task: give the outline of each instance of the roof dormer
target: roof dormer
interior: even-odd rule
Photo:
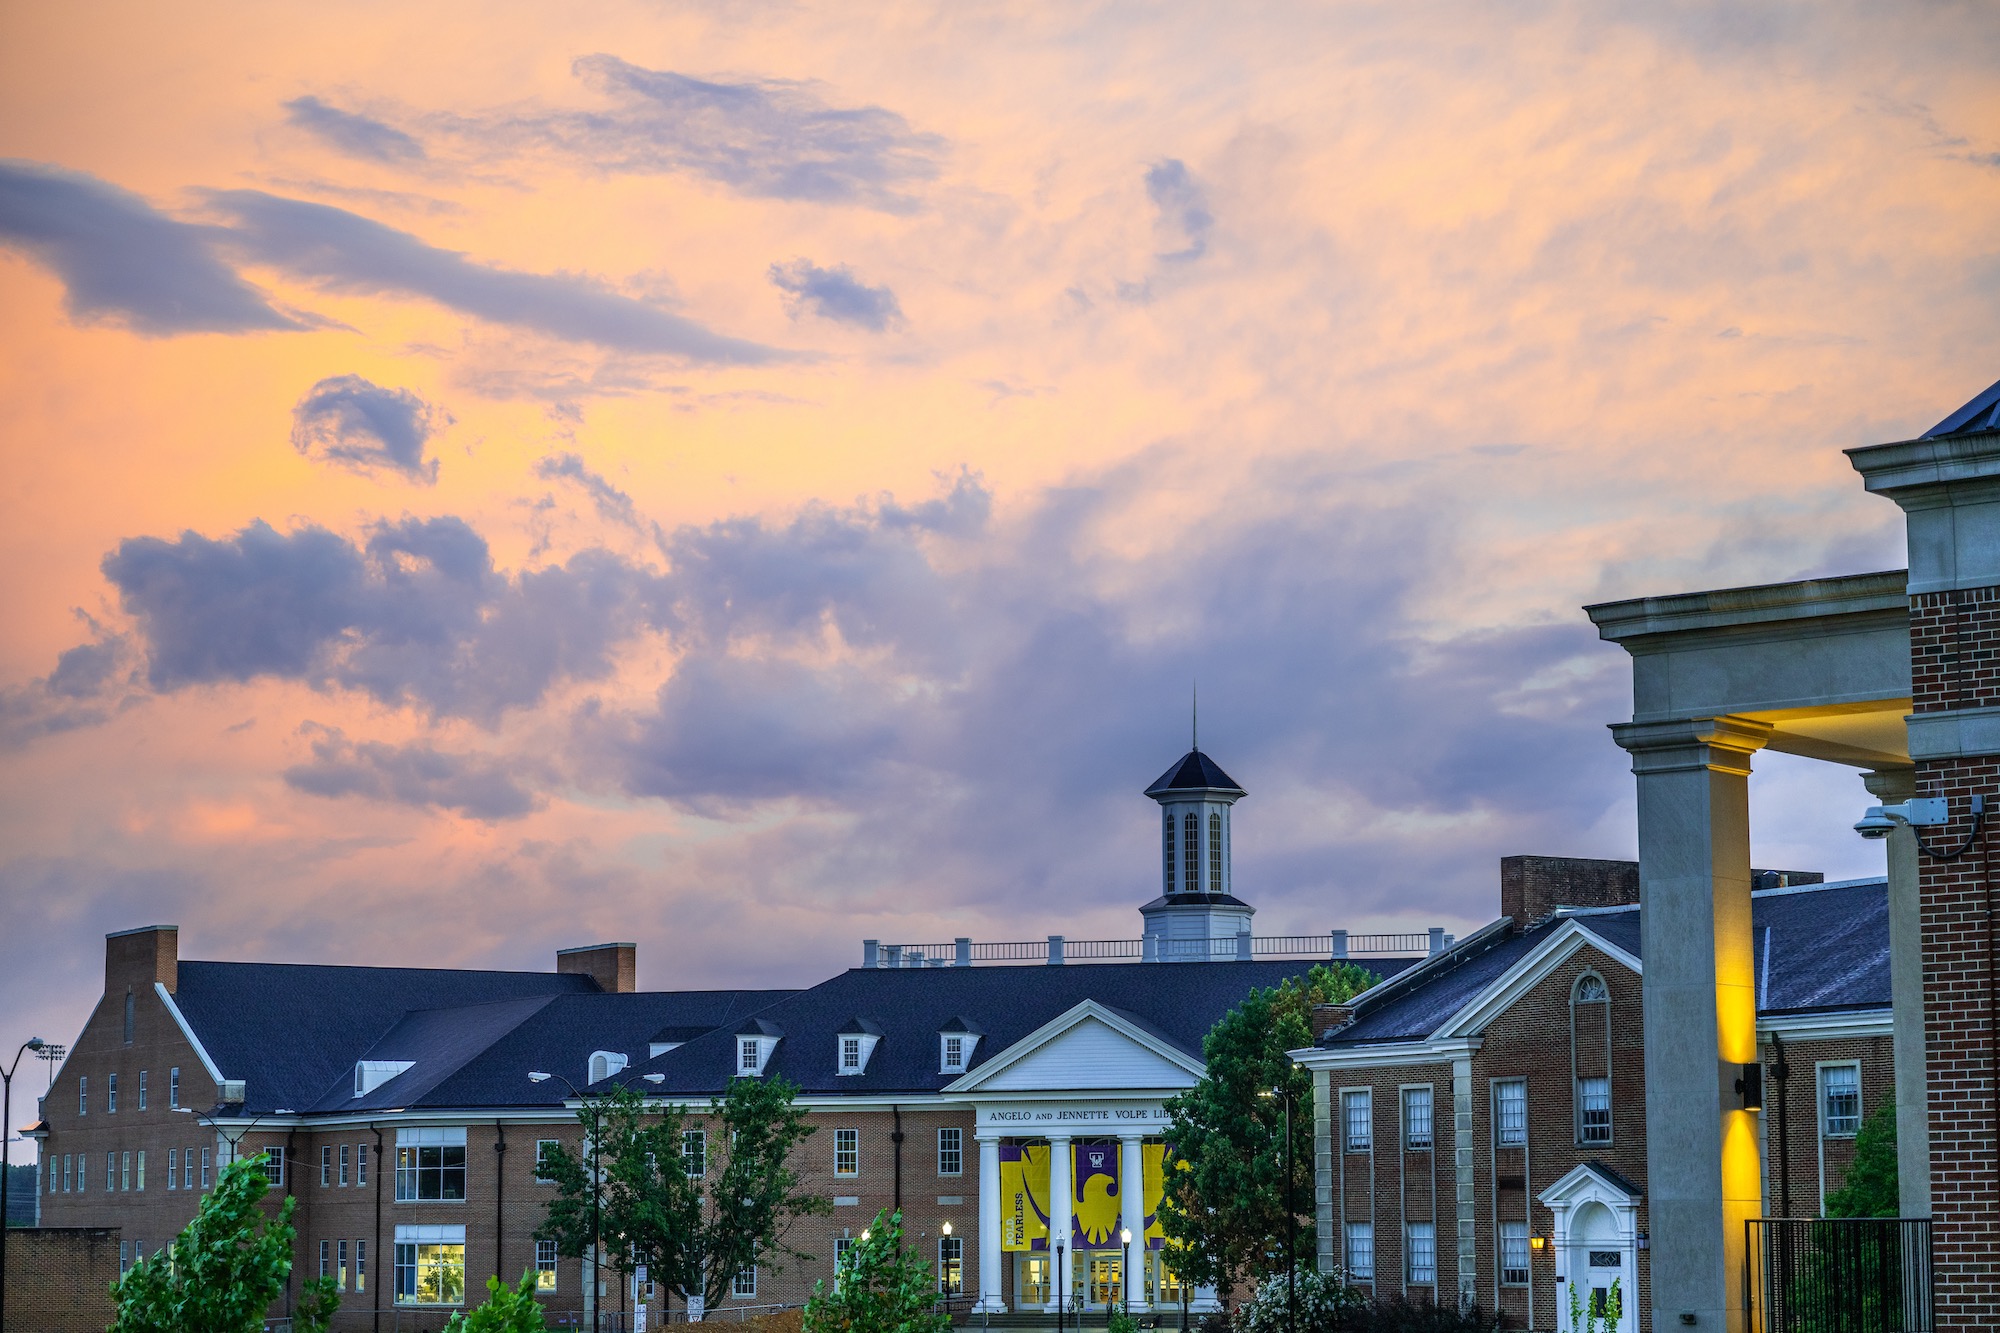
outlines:
[[[630,1062],[628,1056],[624,1053],[601,1050],[591,1053],[588,1064],[587,1084],[595,1084],[624,1070]]]
[[[943,1025],[939,1031],[940,1072],[948,1074],[964,1073],[971,1063],[976,1046],[983,1034],[983,1030],[964,1019],[955,1017]]]
[[[733,1077],[761,1077],[777,1045],[784,1035],[780,1027],[766,1019],[752,1018],[739,1028],[735,1035]]]
[[[853,1017],[841,1026],[837,1031],[836,1073],[840,1076],[855,1076],[864,1073],[877,1043],[882,1039],[883,1031],[878,1025],[865,1018]]]
[[[412,1061],[382,1060],[358,1060],[354,1068],[353,1097],[361,1097],[414,1066]]]

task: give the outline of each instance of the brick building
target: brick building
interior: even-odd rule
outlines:
[[[344,1296],[340,1328],[409,1327],[412,1311],[441,1317],[494,1273],[509,1281],[535,1269],[551,1310],[625,1309],[632,1293],[609,1275],[591,1292],[583,1266],[533,1238],[553,1189],[535,1175],[543,1141],[581,1145],[573,1089],[617,1082],[698,1109],[737,1076],[788,1078],[815,1129],[797,1163],[808,1189],[832,1199],[831,1217],[805,1219],[787,1239],[814,1259],[781,1272],[746,1270],[729,1293],[734,1306],[798,1303],[881,1208],[902,1207],[908,1236],[937,1264],[942,1285],[990,1310],[1045,1306],[1064,1292],[1099,1310],[1122,1297],[1129,1267],[1134,1304],[1179,1302],[1153,1223],[1164,1100],[1200,1077],[1202,1036],[1247,993],[1372,942],[1333,932],[1312,940],[1259,941],[1248,930],[1255,909],[1232,894],[1230,812],[1243,791],[1196,749],[1147,790],[1162,810],[1162,892],[1140,908],[1143,936],[1132,941],[1037,942],[1031,966],[973,966],[974,961],[1026,961],[1022,945],[866,945],[863,965],[805,990],[639,991],[633,944],[563,950],[548,973],[182,961],[175,926],[146,926],[106,938],[104,992],[39,1109],[42,1220],[49,1226],[115,1231],[121,1267],[170,1243],[232,1154],[271,1153],[276,1196],[294,1198],[299,1251],[283,1314],[308,1276],[331,1275]],[[1441,948],[1449,939],[1436,931],[1374,943]],[[1416,960],[1393,953],[1366,962],[1387,976]],[[711,1164],[727,1145],[703,1143]]]
[[[1514,856],[1503,863],[1502,917],[1437,955],[1316,1018],[1323,1035],[1296,1059],[1314,1071],[1320,1263],[1375,1291],[1499,1311],[1512,1327],[1567,1328],[1570,1288],[1586,1303],[1620,1283],[1623,1331],[1660,1327],[1651,1317],[1642,935],[1636,863]],[[1862,1118],[1895,1097],[1885,880],[1826,885],[1814,875],[1759,871],[1753,901],[1761,1055],[1774,1070],[1781,1051],[1788,1076],[1767,1082],[1761,1127],[1769,1215],[1814,1216],[1843,1180]]]

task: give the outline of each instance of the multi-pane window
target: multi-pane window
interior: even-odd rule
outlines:
[[[1856,1135],[1860,1124],[1861,1114],[1858,1066],[1853,1064],[1825,1065],[1821,1070],[1823,1133],[1829,1137],[1843,1137]]]
[[[282,1188],[285,1184],[286,1161],[285,1148],[281,1145],[272,1145],[265,1149],[269,1159],[265,1169],[267,1179],[273,1187]],[[171,1175],[171,1158],[169,1174]]]
[[[759,1042],[754,1038],[742,1038],[739,1044],[739,1070],[744,1073],[756,1074],[759,1066]]]
[[[1506,1080],[1494,1083],[1495,1123],[1495,1139],[1498,1146],[1519,1146],[1525,1144],[1527,1112],[1526,1087],[1524,1080]]]
[[[1164,853],[1163,858],[1165,893],[1172,894],[1176,891],[1175,875],[1176,869],[1175,824],[1174,817],[1171,811],[1163,811],[1164,829]]]
[[[407,1128],[399,1130],[395,1178],[395,1197],[398,1202],[429,1201],[462,1201],[466,1198],[465,1131],[461,1128]]]
[[[1526,1285],[1530,1279],[1530,1245],[1527,1223],[1523,1221],[1504,1221],[1499,1224],[1501,1283],[1509,1285]]]
[[[835,1175],[840,1176],[853,1176],[858,1174],[858,1129],[835,1129]]]
[[[834,1239],[833,1273],[835,1290],[839,1288],[841,1277],[848,1253],[855,1243],[850,1237],[839,1237]]]
[[[1577,1079],[1579,1142],[1586,1144],[1609,1144],[1612,1140],[1612,1123],[1609,1079],[1605,1076]]]
[[[1402,1090],[1405,1147],[1410,1150],[1427,1150],[1433,1147],[1433,1090],[1429,1087],[1410,1087]]]
[[[736,1271],[732,1279],[732,1296],[741,1299],[754,1298],[757,1293],[757,1268],[753,1265]]]
[[[167,1190],[174,1190],[177,1186],[177,1178],[179,1166],[177,1149],[169,1148],[166,1177]]]
[[[1372,1143],[1372,1118],[1371,1093],[1364,1089],[1347,1091],[1342,1094],[1345,1145],[1348,1152],[1362,1152],[1370,1150]]]
[[[358,1239],[354,1242],[355,1247],[354,1290],[358,1293],[366,1292],[367,1276],[367,1254],[368,1240]]]
[[[339,1156],[338,1183],[340,1187],[350,1186],[351,1178],[352,1157],[350,1145],[340,1145],[338,1151]]]
[[[82,1117],[88,1115],[88,1076],[80,1076],[78,1083],[78,1116]]]
[[[1187,812],[1183,819],[1184,884],[1188,891],[1199,892],[1201,888],[1199,861],[1200,848],[1198,819],[1195,813]]]
[[[684,1129],[682,1137],[682,1156],[684,1173],[690,1178],[700,1179],[706,1176],[706,1131],[702,1129]]]
[[[861,1055],[861,1041],[859,1036],[842,1036],[841,1041],[841,1067],[844,1072],[857,1072],[862,1068]]]
[[[135,1165],[135,1188],[139,1191],[143,1192],[145,1188],[146,1172],[146,1150],[137,1150]]]
[[[963,1172],[963,1148],[962,1129],[955,1127],[947,1127],[938,1129],[938,1173],[942,1176],[960,1176]]]
[[[333,1146],[324,1144],[321,1149],[320,1178],[321,1187],[330,1187],[333,1182]]]
[[[117,1190],[117,1153],[109,1150],[106,1154],[105,1188],[109,1193]]]
[[[1374,1264],[1374,1242],[1372,1222],[1354,1222],[1346,1224],[1346,1265],[1349,1278],[1372,1281]]]
[[[72,1155],[65,1153],[63,1157],[63,1189],[65,1193],[72,1192]],[[83,1187],[83,1180],[85,1173],[79,1169],[75,1174],[75,1189],[81,1191]]]
[[[336,1242],[336,1262],[335,1277],[337,1290],[346,1291],[348,1287],[348,1241],[343,1239]]]
[[[1412,1222],[1406,1226],[1406,1245],[1407,1281],[1413,1284],[1433,1284],[1436,1280],[1435,1224],[1430,1222]]]
[[[555,1291],[557,1287],[557,1266],[558,1260],[556,1242],[552,1240],[536,1240],[535,1245],[535,1269],[537,1290],[547,1292]]]
[[[406,1305],[455,1305],[463,1303],[465,1294],[465,1246],[462,1227],[444,1227],[398,1226],[395,1247],[395,1303]]]
[[[1211,893],[1219,894],[1223,892],[1223,826],[1221,814],[1211,811],[1209,818],[1208,878]]]
[[[553,1183],[552,1178],[546,1173],[545,1168],[551,1154],[558,1146],[558,1140],[542,1139],[536,1141],[535,1158],[535,1181],[545,1184]]]
[[[938,1246],[938,1291],[947,1297],[961,1295],[963,1288],[963,1242],[960,1236],[940,1236]]]
[[[965,1067],[965,1038],[958,1034],[945,1034],[942,1039],[942,1072],[962,1072]]]
[[[319,1245],[319,1264],[318,1275],[321,1279],[331,1275],[331,1242],[327,1240],[320,1240]]]
[[[148,1108],[148,1072],[142,1069],[138,1075],[137,1098],[137,1109],[144,1111]]]
[[[169,1108],[178,1108],[180,1104],[179,1093],[180,1071],[178,1067],[171,1067],[169,1071]]]
[[[200,1167],[200,1188],[205,1191],[209,1189],[211,1184],[212,1155],[213,1150],[205,1145],[201,1150]]]
[[[115,1072],[107,1075],[106,1110],[107,1114],[115,1114],[118,1109],[118,1076]]]
[[[121,1154],[120,1180],[119,1185],[121,1192],[129,1192],[131,1185],[131,1153],[127,1151]]]

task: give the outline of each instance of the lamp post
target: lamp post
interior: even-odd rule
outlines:
[[[1055,1294],[1057,1306],[1057,1333],[1063,1333],[1064,1325],[1064,1314],[1068,1299],[1067,1273],[1064,1264],[1064,1245],[1059,1239],[1055,1245],[1055,1265],[1050,1277],[1050,1285]]]
[[[0,1083],[4,1083],[4,1091],[0,1091],[0,1329],[5,1327],[5,1270],[8,1200],[11,1166],[8,1152],[12,1134],[11,1115],[11,1081],[24,1052],[31,1050],[39,1053],[46,1044],[39,1038],[31,1038],[19,1047],[10,1065],[0,1072]]]
[[[541,1071],[531,1071],[526,1075],[531,1083],[542,1083],[554,1078],[565,1086],[575,1098],[591,1108],[590,1134],[592,1197],[592,1230],[590,1271],[586,1293],[590,1299],[592,1326],[594,1331],[601,1328],[601,1178],[597,1163],[599,1147],[600,1112],[594,1103],[565,1076]]]
[[[1287,1333],[1297,1333],[1296,1290],[1297,1258],[1296,1215],[1293,1196],[1295,1177],[1292,1125],[1292,1096],[1290,1088],[1282,1084],[1258,1095],[1262,1097],[1280,1100],[1283,1105],[1285,1168],[1284,1202],[1287,1232]]]
[[[1121,1307],[1123,1312],[1129,1315],[1129,1301],[1130,1288],[1135,1271],[1131,1249],[1132,1233],[1129,1228],[1121,1228],[1120,1235],[1124,1266],[1121,1284]]]
[[[219,1165],[233,1164],[237,1159],[240,1142],[263,1120],[275,1116],[293,1115],[297,1113],[289,1108],[277,1108],[272,1111],[258,1114],[232,1137],[222,1128],[218,1119],[188,1107],[172,1108],[175,1113],[192,1115],[206,1125],[228,1145],[228,1162]]]

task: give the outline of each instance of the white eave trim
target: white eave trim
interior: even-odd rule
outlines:
[[[1206,1074],[1204,1062],[1172,1046],[1095,1001],[1086,999],[991,1057],[971,1072],[947,1085],[941,1093],[961,1095],[978,1092],[987,1080],[1031,1055],[1044,1044],[1088,1019],[1096,1019],[1136,1044],[1184,1070],[1197,1080]],[[1095,1090],[1092,1095],[1105,1096],[1104,1090]]]
[[[1287,1052],[1294,1062],[1305,1068],[1330,1070],[1435,1064],[1448,1064],[1455,1060],[1469,1058],[1483,1046],[1483,1037],[1471,1036],[1449,1039],[1430,1039],[1411,1042],[1363,1044],[1329,1049],[1314,1047]]]
[[[1640,959],[1589,929],[1584,920],[1569,918],[1538,946],[1514,964],[1465,1005],[1433,1033],[1434,1038],[1450,1038],[1481,1030],[1585,946],[1593,946],[1637,975],[1643,975]]]
[[[1880,1008],[1811,1013],[1759,1015],[1756,1027],[1757,1034],[1761,1039],[1773,1035],[1789,1040],[1798,1040],[1889,1037],[1893,1035],[1893,1015],[1890,1006]]]
[[[196,1053],[208,1075],[218,1086],[227,1081],[163,983],[156,981],[154,987],[158,997]]]

